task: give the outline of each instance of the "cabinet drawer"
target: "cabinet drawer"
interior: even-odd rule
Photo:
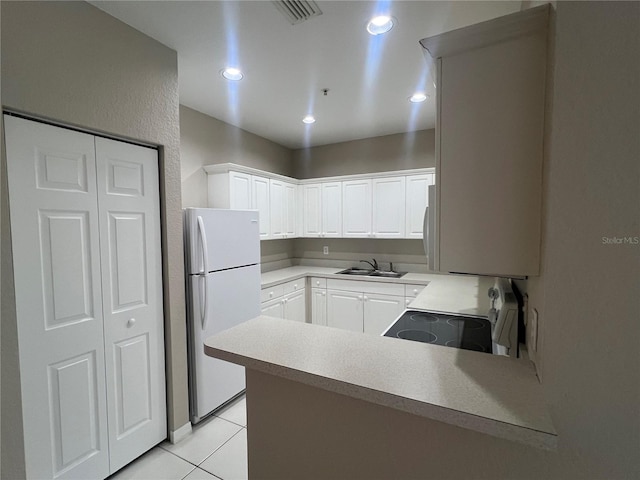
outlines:
[[[327,279],[325,278],[315,277],[311,277],[310,282],[311,282],[310,286],[313,288],[326,288],[327,286]]]
[[[389,295],[404,296],[404,284],[394,283],[386,283],[382,282],[335,279],[327,279],[327,288],[338,290],[354,291],[357,292],[378,294]]]
[[[405,297],[415,297],[422,292],[422,291],[426,286],[427,285],[408,284],[406,285],[405,286],[405,294],[404,292]]]
[[[261,290],[261,302],[265,302],[280,297],[284,295],[284,284],[280,284],[267,288]]]
[[[303,277],[296,280],[291,281],[284,284],[283,283],[284,295],[299,291],[305,288],[306,278],[307,277]]]

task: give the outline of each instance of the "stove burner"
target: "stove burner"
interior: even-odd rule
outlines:
[[[481,352],[486,352],[486,349],[481,345],[477,343],[463,340],[461,341],[456,340],[452,340],[445,343],[446,346],[463,349],[476,351]]]
[[[481,329],[486,325],[482,322],[472,318],[456,317],[447,320],[447,323],[455,327],[462,328],[469,330]]]
[[[426,343],[432,343],[437,340],[437,336],[429,332],[418,330],[402,330],[397,333],[397,337],[403,339],[411,340]]]
[[[434,315],[429,314],[425,313],[418,313],[410,315],[410,319],[417,322],[437,322],[439,318]]]

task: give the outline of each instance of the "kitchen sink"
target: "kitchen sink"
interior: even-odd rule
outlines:
[[[373,270],[365,269],[353,268],[349,268],[347,269],[336,273],[339,273],[337,274],[354,275],[367,276],[375,272]]]
[[[400,278],[406,274],[406,272],[400,272],[386,271],[365,269],[353,268],[349,268],[344,270],[336,273],[340,274],[362,276],[369,276],[389,278]]]
[[[383,271],[381,271],[377,270],[369,274],[371,276],[390,278],[400,278],[406,274],[406,272]]]

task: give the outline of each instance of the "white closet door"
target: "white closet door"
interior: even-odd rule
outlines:
[[[157,150],[96,137],[96,150],[102,272],[108,420],[111,466],[111,473],[120,468],[166,438],[166,418],[161,253],[158,164]]]
[[[26,478],[103,478],[109,475],[103,330],[98,223],[95,176],[94,136],[13,117],[5,116],[6,147],[10,204],[22,400],[26,470]]]

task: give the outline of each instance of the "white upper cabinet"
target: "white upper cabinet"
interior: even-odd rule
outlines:
[[[285,238],[290,238],[298,236],[298,213],[300,209],[298,206],[298,186],[290,183],[284,183],[284,220],[283,229]]]
[[[372,237],[372,212],[371,208],[372,202],[372,181],[368,179],[342,181],[343,206],[342,211],[342,237]]]
[[[270,180],[267,178],[256,176],[252,176],[252,208],[259,210],[259,223],[260,239],[266,239],[270,238]]]
[[[229,172],[229,188],[230,208],[233,209],[242,209],[240,210],[252,209],[251,180],[251,175],[237,172]]]
[[[376,238],[403,238],[405,235],[405,216],[406,208],[405,204],[406,200],[405,195],[405,176],[397,176],[399,177],[377,178],[373,179],[372,185],[373,191],[373,233]]]
[[[423,218],[427,202],[427,185],[433,184],[435,175],[432,168],[426,169],[324,178],[317,181],[299,180],[234,164],[220,164],[203,167],[208,174],[209,196],[209,208],[257,209],[260,213],[260,239],[270,239],[304,237],[367,238],[422,238]]]
[[[284,227],[286,214],[285,207],[285,190],[284,183],[278,180],[270,179],[269,194],[270,202],[269,206],[270,214],[270,234],[272,238],[284,238]]]
[[[322,184],[322,237],[342,237],[342,182],[328,182]]]
[[[434,183],[434,174],[424,174],[420,175],[412,175],[406,177],[406,204],[405,238],[412,238],[423,239],[423,226],[425,210],[428,205],[428,186]]]
[[[303,231],[302,233],[304,237],[320,237],[322,233],[322,185],[319,183],[315,184],[306,184],[302,186],[303,208]]]
[[[420,41],[437,62],[438,72],[437,79],[436,166],[438,173],[436,200],[438,229],[436,233],[434,267],[440,271],[507,276],[525,276],[539,274],[542,191],[542,173],[547,53],[547,28],[549,9],[548,4]]]

